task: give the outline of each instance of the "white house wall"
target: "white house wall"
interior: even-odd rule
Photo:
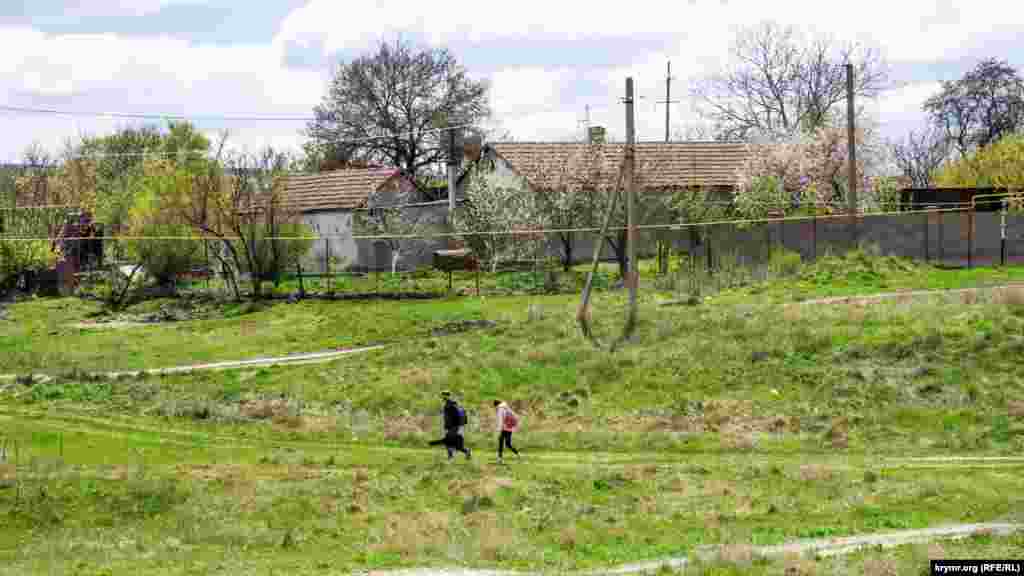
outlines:
[[[356,242],[352,239],[352,213],[347,211],[310,212],[302,215],[302,222],[310,227],[315,235],[328,236],[328,238],[314,241],[310,251],[303,263],[303,267],[313,271],[321,271],[325,264],[325,253],[328,258],[334,258],[341,269],[358,264],[359,252]],[[331,263],[332,268],[337,264]]]

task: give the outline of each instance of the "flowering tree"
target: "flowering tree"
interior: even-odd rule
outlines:
[[[539,228],[542,222],[538,203],[530,192],[526,180],[520,177],[503,176],[483,169],[477,164],[470,168],[465,193],[465,201],[457,210],[455,220],[456,230],[481,260],[490,262],[492,272],[496,270],[500,261],[518,257],[525,254],[532,244],[523,241],[537,239],[535,234],[512,234],[513,231]]]
[[[355,219],[356,227],[364,234],[388,237],[384,239],[390,249],[392,258],[391,266],[392,274],[396,274],[398,263],[404,253],[420,254],[428,245],[423,240],[414,237],[429,233],[438,227],[438,223],[432,218],[430,214],[419,207],[402,207],[403,205],[412,204],[418,199],[414,190],[404,190],[395,195],[385,198],[386,192],[376,191],[368,199],[368,209],[358,214]]]
[[[992,187],[1018,189],[1024,188],[1024,135],[1008,135],[996,142],[967,155],[963,158],[947,164],[938,170],[935,175],[936,183],[940,186],[969,187]]]
[[[538,181],[533,182],[532,188],[544,228],[563,230],[599,226],[600,217],[606,209],[608,190],[606,185],[610,175],[617,175],[617,166],[609,165],[605,162],[602,144],[591,144],[581,147],[576,153],[568,155],[565,161],[556,171],[542,175]],[[555,232],[560,247],[562,267],[567,272],[575,260],[575,246],[578,234],[570,231]]]
[[[829,125],[817,129],[806,135],[800,134],[768,144],[750,145],[750,155],[737,174],[737,192],[735,198],[735,208],[740,215],[752,218],[764,217],[773,211],[791,214],[823,208],[826,213],[843,211],[849,188],[847,132],[839,125]],[[857,129],[857,157],[856,170],[859,190],[863,191],[859,198],[861,211],[884,209],[892,206],[895,196],[893,181],[884,175],[885,149],[871,127]]]

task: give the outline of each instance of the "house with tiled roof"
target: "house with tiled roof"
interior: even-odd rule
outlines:
[[[575,187],[600,191],[613,191],[618,180],[625,154],[625,143],[604,143],[602,130],[592,128],[590,142],[526,142],[492,143],[485,145],[467,161],[482,168],[489,179],[523,179],[533,193],[539,194],[565,186],[569,180]],[[720,200],[730,200],[737,182],[737,172],[749,158],[750,150],[746,143],[707,141],[687,141],[664,143],[643,142],[635,145],[635,183],[640,194],[669,194],[676,191],[698,188],[711,190]],[[579,257],[592,255],[592,239],[583,235],[573,252]],[[466,170],[458,185],[458,194],[463,195],[471,170]],[[661,216],[651,213],[648,222],[662,220]],[[558,253],[558,248],[553,246],[552,251]]]
[[[416,187],[412,179],[393,168],[348,168],[313,174],[292,174],[284,177],[282,183],[282,203],[291,211],[299,213],[302,222],[311,228],[314,233],[327,237],[314,243],[306,265],[321,270],[331,258],[338,265],[360,269],[389,268],[391,261],[390,249],[385,242],[364,241],[351,238],[354,231],[353,217],[358,211],[372,208],[371,199],[386,203],[392,198],[414,192]],[[418,209],[432,210],[442,219],[447,207],[428,206]]]
[[[736,173],[749,156],[747,144],[741,143],[703,142],[684,142],[656,143],[644,142],[635,144],[636,180],[641,192],[667,191],[700,187],[710,188],[724,192],[731,192],[737,180]],[[496,143],[485,146],[482,156],[525,178],[534,190],[543,190],[556,185],[564,170],[572,171],[574,177],[605,190],[614,187],[625,153],[625,143],[595,143],[565,142],[561,143]]]

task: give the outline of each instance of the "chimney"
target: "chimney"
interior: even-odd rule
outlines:
[[[482,151],[482,139],[479,135],[473,134],[466,137],[463,146],[463,154],[464,160],[467,164],[471,164],[479,159]]]
[[[598,126],[588,128],[588,142],[591,144],[601,144],[605,143],[605,128]]]

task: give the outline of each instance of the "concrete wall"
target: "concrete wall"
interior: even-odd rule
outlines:
[[[1000,262],[1001,242],[1000,213],[979,213],[972,215],[965,213],[922,214],[865,217],[860,219],[856,228],[859,244],[878,249],[880,253],[952,266],[977,265],[990,265]],[[810,221],[762,224],[743,229],[732,226],[715,226],[710,231],[712,252],[717,255],[728,253],[749,261],[767,259],[769,248],[781,246],[801,254],[805,261],[831,253],[842,253],[853,247],[849,222],[841,218]],[[1024,262],[1024,215],[1007,215],[1006,248],[1008,262]],[[670,233],[676,235],[672,245],[678,250],[690,250],[691,244],[683,231]],[[702,258],[706,248],[700,243],[695,249]]]

